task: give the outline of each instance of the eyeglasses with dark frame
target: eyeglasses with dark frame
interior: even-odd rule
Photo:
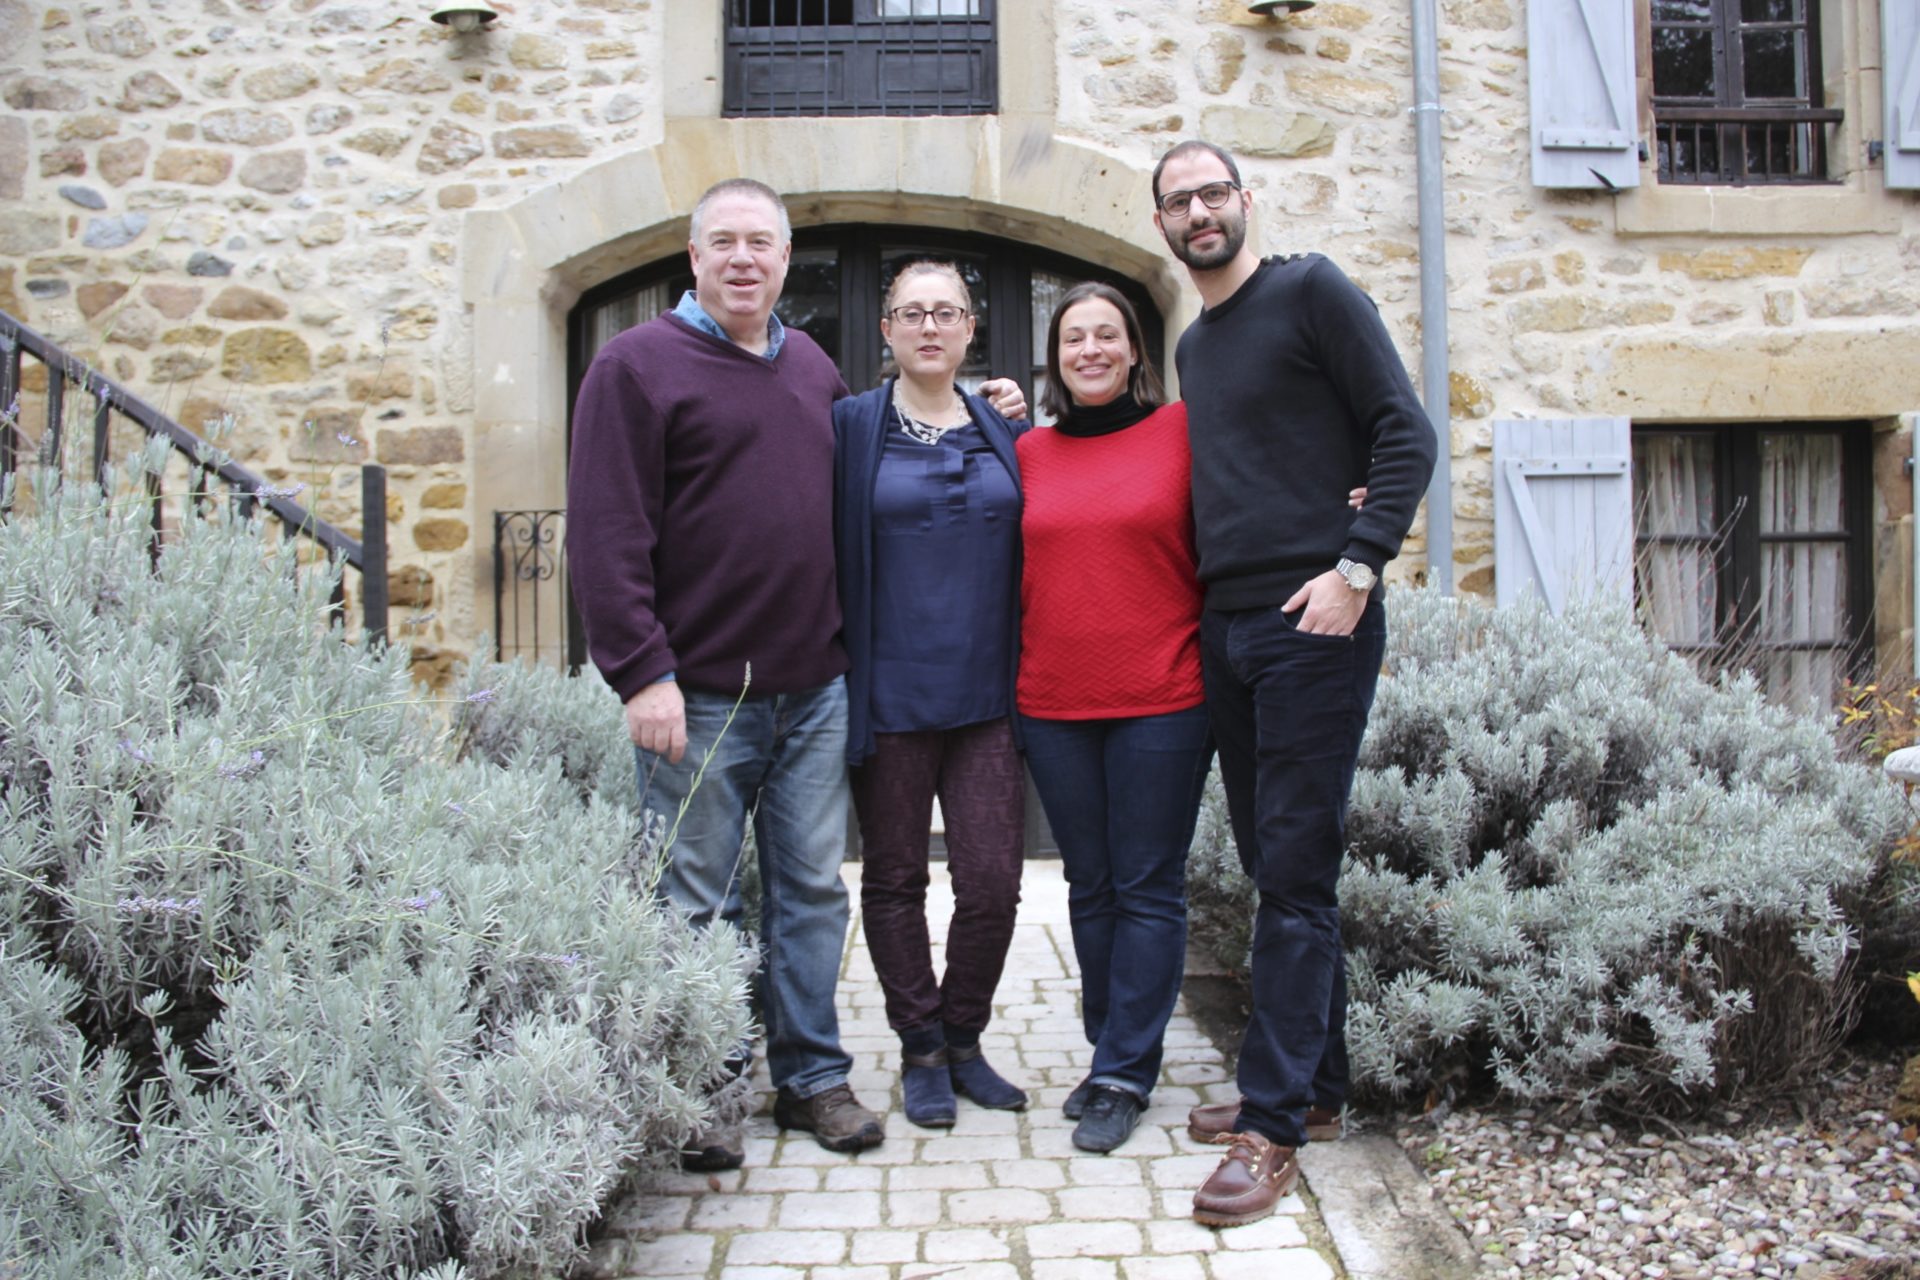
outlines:
[[[1159,199],[1158,206],[1163,215],[1182,219],[1189,214],[1193,199],[1197,197],[1207,209],[1219,209],[1227,203],[1234,191],[1240,189],[1240,183],[1229,181],[1207,183],[1198,188],[1164,193]]]
[[[956,327],[970,314],[965,309],[950,305],[943,305],[930,309],[912,305],[891,308],[886,314],[891,320],[909,327],[918,327],[930,315],[936,326],[943,329]]]

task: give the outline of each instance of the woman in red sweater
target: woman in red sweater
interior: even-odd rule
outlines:
[[[1122,293],[1091,281],[1069,289],[1051,320],[1042,408],[1055,420],[1053,429],[1029,431],[1017,444],[1024,493],[1021,655],[1016,696],[1029,767],[1060,850],[1070,889],[1070,919],[1081,973],[1084,1030],[1094,1049],[1091,1072],[1065,1102],[1077,1148],[1109,1152],[1129,1137],[1159,1074],[1164,1033],[1178,994],[1186,949],[1185,863],[1212,751],[1204,702],[1198,636],[1203,594],[1196,573],[1185,406],[1169,403],[1145,352],[1138,317]]]

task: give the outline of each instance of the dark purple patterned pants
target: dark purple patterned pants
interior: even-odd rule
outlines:
[[[861,903],[866,938],[884,994],[889,1025],[897,1031],[940,1023],[975,1031],[986,1028],[1013,932],[1022,872],[1024,821],[1023,771],[1007,717],[953,730],[877,735],[875,754],[852,771],[852,791],[863,844]],[[937,794],[944,815],[948,865],[956,905],[947,936],[945,976],[935,980],[926,915],[932,801]]]

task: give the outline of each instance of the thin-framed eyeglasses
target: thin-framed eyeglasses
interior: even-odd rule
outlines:
[[[1192,201],[1197,197],[1207,209],[1218,209],[1224,206],[1239,187],[1237,182],[1221,181],[1206,184],[1198,188],[1164,193],[1159,200],[1158,206],[1163,215],[1178,218],[1186,217],[1190,211]]]
[[[920,326],[930,315],[937,327],[944,329],[955,327],[967,317],[968,313],[964,308],[951,305],[943,305],[930,309],[912,305],[891,308],[887,314],[894,321],[909,327]]]

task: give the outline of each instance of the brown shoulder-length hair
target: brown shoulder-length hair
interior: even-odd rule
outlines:
[[[1072,413],[1073,403],[1061,375],[1059,344],[1064,315],[1076,304],[1092,298],[1110,302],[1121,314],[1128,339],[1136,358],[1129,377],[1128,390],[1140,406],[1156,409],[1166,401],[1165,389],[1145,345],[1143,331],[1133,304],[1118,290],[1104,282],[1086,281],[1072,287],[1062,297],[1051,316],[1046,345],[1046,384],[1040,399],[1040,409],[1056,422]]]

